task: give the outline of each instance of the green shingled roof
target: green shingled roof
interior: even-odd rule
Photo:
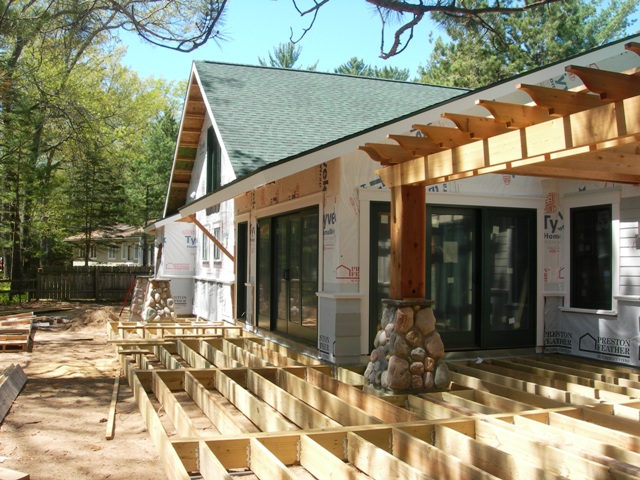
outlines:
[[[422,84],[297,70],[198,61],[194,64],[236,174],[240,178],[266,165],[296,157],[383,124],[420,111],[465,93],[466,90]]]

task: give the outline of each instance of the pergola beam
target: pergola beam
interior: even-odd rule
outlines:
[[[462,174],[479,172],[483,169],[492,167],[498,171],[502,165],[504,169],[513,168],[513,162],[534,158],[544,161],[553,159],[552,155],[582,147],[588,147],[587,151],[575,152],[583,153],[613,148],[626,143],[625,138],[637,143],[640,133],[640,118],[637,113],[640,109],[640,95],[617,102],[607,104],[567,116],[463,145],[382,169],[377,172],[387,186],[429,184]],[[636,183],[640,168],[640,163],[626,172],[629,176],[626,182],[623,177],[618,181],[622,183]]]

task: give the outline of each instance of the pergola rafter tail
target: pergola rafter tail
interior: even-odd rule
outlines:
[[[489,114],[485,117],[460,113],[443,113],[442,117],[454,123],[456,128],[431,125],[413,125],[426,138],[392,134],[387,137],[398,144],[369,144],[364,148],[373,158],[385,167],[376,172],[388,187],[408,185],[423,186],[490,173],[496,173],[610,181],[621,183],[637,184],[640,177],[640,76],[636,70],[624,73],[611,72],[593,68],[570,65],[565,70],[581,78],[584,85],[579,91],[561,90],[535,85],[520,84],[517,88],[527,93],[532,99],[532,104],[522,105],[490,100],[478,100],[475,104],[486,109]],[[624,46],[629,51],[640,53],[640,44],[630,43]]]

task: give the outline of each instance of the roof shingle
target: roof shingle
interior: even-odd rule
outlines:
[[[416,83],[298,70],[198,61],[194,64],[237,177],[243,177],[260,168],[278,161],[294,158],[394,120],[426,109],[467,92],[467,90]]]

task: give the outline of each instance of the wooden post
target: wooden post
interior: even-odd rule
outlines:
[[[391,250],[390,295],[392,299],[402,300],[406,299],[425,298],[426,288],[426,268],[425,264],[426,246],[426,192],[424,186],[399,186],[391,188]]]

